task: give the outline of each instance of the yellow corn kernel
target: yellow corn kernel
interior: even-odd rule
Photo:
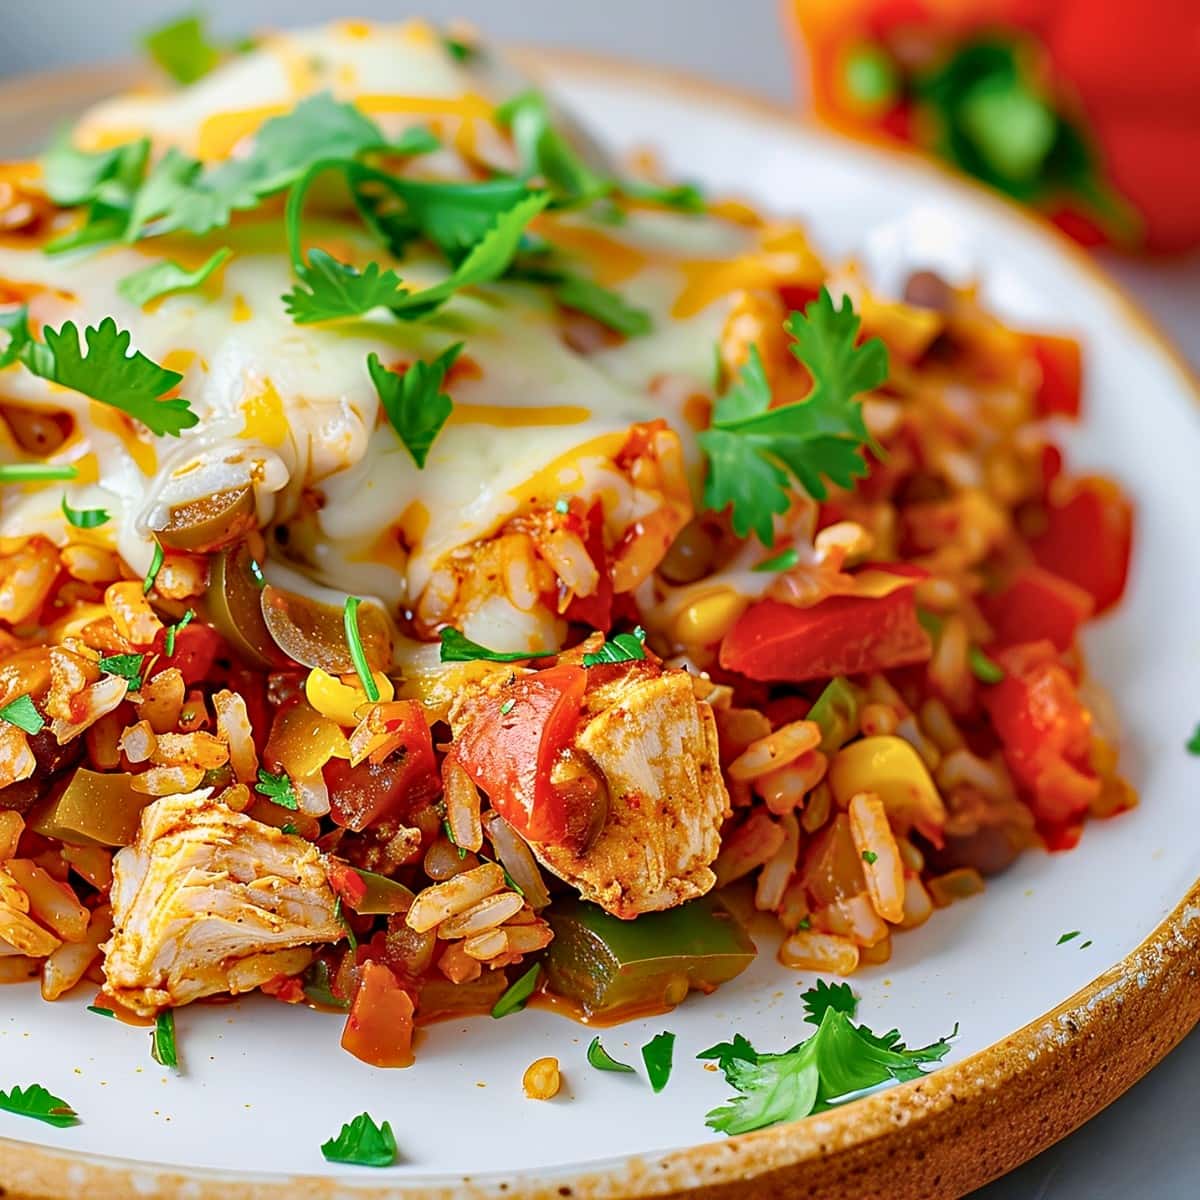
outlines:
[[[891,823],[903,833],[913,826],[926,831],[939,829],[945,823],[946,813],[942,800],[922,759],[908,742],[897,736],[880,735],[863,738],[846,746],[834,757],[827,777],[839,807],[847,808],[855,795],[861,792],[873,792],[879,796]]]
[[[307,699],[314,709],[343,726],[351,727],[357,724],[356,712],[368,701],[365,692],[356,678],[350,683],[346,683],[318,668],[313,668],[308,675],[305,688]],[[381,672],[373,670],[373,677],[379,692],[379,702],[390,702],[394,697],[394,688],[389,678]]]
[[[711,645],[721,640],[732,627],[747,605],[747,601],[730,589],[723,589],[704,596],[690,604],[679,613],[674,622],[674,635],[676,640],[685,645]]]
[[[550,1100],[559,1092],[561,1084],[560,1066],[556,1057],[545,1057],[534,1061],[525,1071],[522,1079],[523,1089],[527,1098],[538,1100]]]

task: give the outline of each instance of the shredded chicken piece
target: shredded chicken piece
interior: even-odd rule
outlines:
[[[691,678],[685,670],[665,668],[652,661],[635,661],[618,675],[588,690],[579,727],[572,744],[577,764],[597,776],[608,795],[607,814],[597,833],[582,850],[530,841],[530,846],[544,866],[579,891],[582,896],[623,919],[672,907],[709,892],[716,879],[710,866],[719,852],[721,823],[732,811],[720,769],[716,725],[710,705],[697,699]],[[469,717],[469,702],[451,716]]]
[[[235,811],[205,790],[164,797],[145,808],[136,842],[118,853],[113,862],[113,935],[105,946],[108,989],[121,1004],[144,1016],[212,994],[245,992],[276,976],[298,973],[313,957],[309,944],[339,940],[345,933],[335,914],[335,899],[314,846]]]

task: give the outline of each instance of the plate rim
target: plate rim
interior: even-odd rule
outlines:
[[[758,1200],[803,1194],[826,1200],[855,1200],[863,1195],[886,1194],[894,1200],[959,1197],[1025,1162],[1077,1128],[1135,1084],[1200,1022],[1200,877],[1176,907],[1134,951],[1050,1011],[994,1044],[928,1075],[806,1120],[663,1153],[539,1171],[533,1179],[511,1171],[459,1179],[411,1177],[376,1183],[340,1176],[258,1175],[99,1156],[0,1137],[0,1179],[10,1200],[42,1200],[84,1193],[94,1200],[124,1200],[134,1194],[153,1200],[327,1200],[336,1194],[363,1200],[492,1200],[519,1195],[535,1200],[603,1200],[684,1194],[697,1200]],[[854,140],[863,151],[923,173],[1010,221],[1021,221],[1053,253],[1065,256],[1120,309],[1120,316],[1172,364],[1182,389],[1200,406],[1200,380],[1171,340],[1087,254],[1044,220],[931,160],[879,141],[848,139],[798,115],[787,106],[687,72],[575,50],[521,46],[506,49],[529,74],[591,75],[722,107],[838,145]],[[127,63],[19,75],[0,85],[0,108],[12,114],[46,107],[28,95],[51,93],[59,109],[129,85],[141,74]]]

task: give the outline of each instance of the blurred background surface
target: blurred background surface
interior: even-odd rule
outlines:
[[[421,15],[436,21],[467,19],[495,40],[580,49],[683,70],[784,103],[794,103],[798,89],[807,107],[810,87],[795,87],[793,48],[784,32],[777,0],[605,0],[597,5],[557,0],[356,0],[352,13],[330,0],[210,0],[201,6],[216,34],[228,40],[262,28],[299,25],[348,15],[395,20]],[[1009,1176],[976,1193],[979,1200],[1193,1200],[1200,1195],[1200,1034],[1198,1030],[1159,1068],[1087,1126]],[[47,0],[34,4],[12,0],[4,6],[0,47],[0,77],[132,57],[140,35],[190,7],[147,0],[100,6],[93,0]],[[1171,334],[1194,366],[1200,367],[1200,258],[1194,253],[1150,260],[1131,259],[1103,249],[1097,255]],[[1150,13],[1159,3],[1177,13],[1196,14],[1193,52],[1200,58],[1200,0],[1150,0],[1137,6],[1121,0],[1119,7],[1137,14],[1127,37],[1155,36]],[[863,7],[913,11],[924,7],[918,0],[798,0],[825,20],[857,17]],[[1045,6],[1037,0],[966,0],[943,7],[1035,10]],[[1173,117],[1200,118],[1200,112],[1185,114],[1186,96],[1172,108]],[[1092,12],[1113,8],[1109,0],[1088,0]],[[1180,86],[1200,86],[1200,69]],[[1190,168],[1200,180],[1200,163],[1192,158]]]

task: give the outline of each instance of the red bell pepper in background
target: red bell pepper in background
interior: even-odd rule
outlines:
[[[756,680],[798,682],[871,672],[927,661],[933,652],[930,637],[918,622],[913,588],[909,585],[880,598],[837,595],[805,609],[768,599],[755,603],[742,615],[720,645],[720,667]]]
[[[1029,542],[1039,565],[1090,593],[1100,614],[1117,603],[1124,591],[1131,556],[1133,516],[1130,502],[1117,485],[1102,477],[1083,477],[1076,479],[1060,479],[1049,491],[1046,510],[1047,528]]]
[[[468,721],[456,738],[454,754],[465,771],[488,796],[495,810],[522,835],[538,841],[561,845],[573,842],[575,830],[569,797],[550,784],[550,773],[555,760],[573,737],[580,716],[586,683],[585,668],[572,664],[561,664],[518,679],[495,696],[483,696],[471,703]]]
[[[1100,794],[1101,784],[1091,765],[1091,716],[1078,698],[1076,684],[1048,640],[1012,646],[998,651],[992,656],[1005,672],[1004,680],[981,691],[982,700],[1002,745],[1008,767],[1027,796],[1036,817],[1043,825],[1060,830],[1080,821]],[[1072,841],[1058,836],[1047,839],[1052,848],[1063,848]]]
[[[1200,8],[1193,0],[914,0],[791,0],[789,9],[806,44],[814,108],[820,117],[853,133],[909,142],[935,153],[1007,193],[1042,210],[1079,240],[1140,246],[1154,251],[1177,251],[1200,245]]]
[[[361,967],[360,982],[349,1012],[341,1041],[342,1048],[369,1065],[379,1067],[407,1067],[413,1063],[412,1044],[414,1001],[389,968],[380,962],[368,960]]]
[[[1078,418],[1081,410],[1082,376],[1082,359],[1080,345],[1074,338],[1042,334],[1028,334],[1027,340],[1040,370],[1040,381],[1034,398],[1037,415],[1041,417],[1062,416],[1072,419]]]
[[[402,734],[402,742],[396,752],[380,763],[362,762],[352,767],[346,759],[330,758],[324,769],[324,776],[329,792],[332,818],[337,825],[359,832],[378,819],[435,797],[440,790],[440,779],[429,727],[419,701],[406,701],[388,704],[400,713],[387,721],[391,731]]]
[[[1002,592],[983,598],[980,606],[995,634],[995,646],[1006,646],[1023,642],[1049,640],[1059,651],[1065,651],[1073,644],[1079,628],[1094,612],[1094,600],[1087,591],[1041,567],[1032,565],[1022,569]]]

